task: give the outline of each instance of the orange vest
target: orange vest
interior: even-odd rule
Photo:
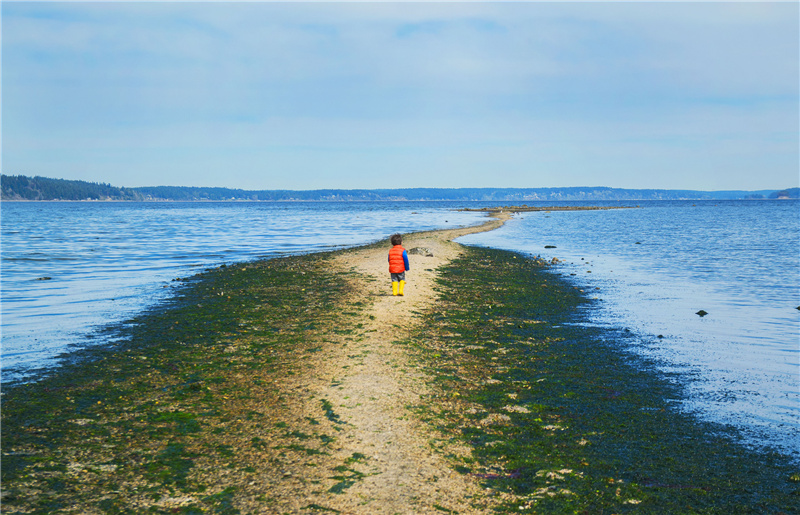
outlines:
[[[403,252],[406,250],[400,245],[395,245],[389,252],[389,273],[401,273],[405,271],[405,263],[403,257]]]

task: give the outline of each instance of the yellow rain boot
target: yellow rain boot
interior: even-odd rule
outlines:
[[[392,287],[393,295],[396,296],[398,295],[398,283],[397,281],[393,281],[392,283]]]
[[[399,283],[399,293],[397,293],[401,296],[404,296],[403,290],[404,290],[405,281],[401,280]]]

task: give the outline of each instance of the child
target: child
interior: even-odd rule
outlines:
[[[393,246],[388,255],[389,267],[392,283],[392,287],[393,295],[397,295],[404,296],[405,272],[410,269],[406,250],[402,246],[402,239],[400,234],[393,234],[390,239]]]

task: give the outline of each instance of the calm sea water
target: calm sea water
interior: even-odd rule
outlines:
[[[687,381],[690,397],[683,407],[713,421],[733,424],[744,430],[751,443],[772,445],[800,459],[800,311],[800,201],[668,202],[643,202],[640,209],[572,212],[538,212],[521,215],[499,230],[465,237],[459,242],[518,251],[564,261],[556,270],[600,300],[591,311],[592,321],[598,325],[629,328],[641,342],[635,350],[658,359],[666,370],[677,373]],[[709,313],[702,317],[696,314],[700,309]]]
[[[31,378],[39,369],[55,365],[57,356],[78,345],[90,344],[93,330],[105,324],[122,321],[169,295],[175,278],[186,277],[211,266],[290,254],[339,248],[376,241],[397,232],[479,224],[483,215],[451,211],[452,204],[385,202],[357,203],[314,202],[304,203],[133,203],[62,202],[34,203],[4,202],[0,208],[2,219],[2,254],[0,264],[2,283],[2,381]]]

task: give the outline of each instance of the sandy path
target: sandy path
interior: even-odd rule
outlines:
[[[306,500],[341,512],[370,514],[443,513],[445,509],[460,513],[483,513],[481,505],[486,503],[485,493],[473,479],[454,472],[439,452],[431,449],[430,440],[434,436],[428,427],[416,420],[406,406],[419,404],[421,395],[427,392],[426,378],[415,366],[405,347],[395,343],[418,329],[419,317],[413,312],[424,312],[437,298],[433,289],[436,269],[460,254],[462,247],[451,240],[465,234],[490,230],[502,225],[509,216],[502,215],[478,227],[407,235],[402,243],[407,250],[419,247],[429,248],[433,256],[409,255],[411,269],[407,274],[405,296],[392,296],[387,261],[388,248],[358,249],[337,254],[335,265],[356,273],[362,279],[365,291],[359,292],[368,300],[360,336],[345,345],[333,345],[316,365],[313,381],[307,385],[310,396],[304,411],[318,417],[320,412],[320,399],[327,400],[341,420],[332,462],[347,463],[345,467],[364,475],[340,493],[317,494]]]

